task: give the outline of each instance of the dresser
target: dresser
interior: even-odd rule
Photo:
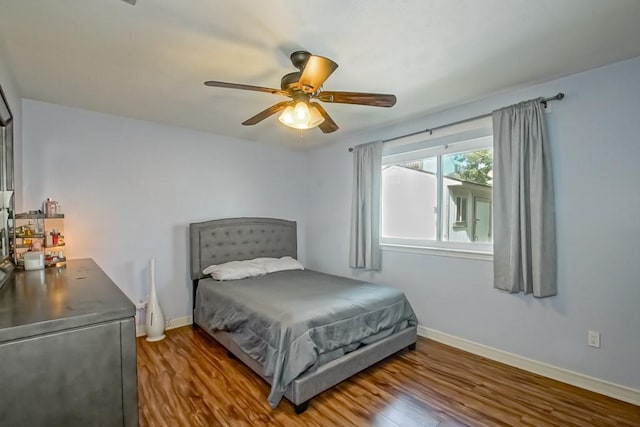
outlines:
[[[135,325],[135,306],[109,278],[92,259],[68,260],[66,267],[49,268],[45,270],[17,272],[0,290],[0,422],[1,426],[136,426],[138,418]]]

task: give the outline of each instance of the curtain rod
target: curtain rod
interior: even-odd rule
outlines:
[[[469,118],[438,126],[410,133],[384,140],[381,142],[385,143],[412,136],[424,133],[428,133],[432,136],[433,131],[453,126],[472,121],[487,117],[492,115],[492,113],[488,113],[479,115]],[[565,93],[560,92],[554,96],[545,98],[541,102],[546,109],[547,107],[547,102],[557,100],[561,100],[565,97]],[[351,147],[347,150],[351,152],[355,149]]]

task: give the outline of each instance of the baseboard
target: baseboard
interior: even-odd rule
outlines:
[[[166,325],[165,329],[168,330],[173,329],[184,326],[191,325],[192,323],[192,316],[188,315],[190,316],[185,316],[177,318],[166,320]],[[146,336],[145,326],[144,324],[136,324],[136,337]]]
[[[451,335],[420,325],[418,325],[418,335],[468,352],[552,379],[640,406],[640,390],[620,385],[583,374],[561,368],[511,353]]]

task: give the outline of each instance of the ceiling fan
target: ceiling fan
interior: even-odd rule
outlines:
[[[318,126],[324,134],[336,131],[339,127],[320,104],[314,100],[331,103],[354,104],[381,107],[392,107],[396,102],[395,95],[385,94],[336,91],[322,91],[322,85],[338,66],[335,62],[325,57],[314,55],[306,51],[296,51],[291,54],[290,59],[293,64],[299,71],[286,74],[281,78],[281,89],[215,81],[205,81],[205,85],[210,86],[264,92],[288,97],[292,100],[279,102],[243,122],[242,125],[254,125],[280,111],[279,121],[287,126],[297,129],[310,129]]]

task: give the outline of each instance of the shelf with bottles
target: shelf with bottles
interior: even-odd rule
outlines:
[[[23,255],[28,252],[43,252],[46,266],[59,265],[61,261],[67,260],[64,254],[66,247],[66,243],[64,239],[64,214],[58,214],[46,215],[41,211],[31,211],[27,213],[20,213],[16,214],[12,224],[10,224],[10,232],[13,236],[11,244],[12,253],[15,261],[18,266],[24,265]]]

